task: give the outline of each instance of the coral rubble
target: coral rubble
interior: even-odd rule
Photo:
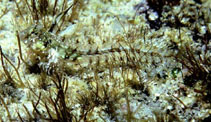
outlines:
[[[210,106],[211,96],[211,77],[210,73],[211,69],[211,20],[210,16],[211,4],[211,0],[94,0],[0,0],[0,63],[0,121],[32,121],[85,122],[94,121],[99,122],[104,121],[108,122],[113,121],[129,122],[138,121],[148,121],[153,122],[162,121],[166,121],[170,122],[175,121],[207,121],[210,117],[211,111]]]

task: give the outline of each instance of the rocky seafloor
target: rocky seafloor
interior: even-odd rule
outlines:
[[[71,122],[162,122],[206,122],[210,120],[211,108],[211,77],[210,73],[211,69],[211,0],[0,0],[0,103],[0,121],[4,122],[13,121],[32,122],[30,121]]]

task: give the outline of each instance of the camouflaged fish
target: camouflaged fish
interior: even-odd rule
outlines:
[[[99,71],[103,71],[111,67],[114,68],[126,67],[131,68],[136,68],[141,69],[144,71],[150,70],[153,67],[159,67],[160,64],[165,62],[164,57],[160,54],[156,52],[148,51],[143,51],[138,48],[132,48],[124,44],[120,44],[120,43],[108,46],[103,46],[108,48],[103,48],[99,49],[96,45],[90,45],[92,44],[87,45],[79,44],[75,45],[70,42],[65,40],[51,32],[45,30],[43,26],[39,25],[35,25],[21,32],[21,39],[27,46],[29,50],[28,51],[32,56],[28,61],[31,66],[36,66],[40,69],[48,74],[50,74],[55,71],[62,71],[70,75],[74,75],[78,74],[82,72],[88,72],[94,69]]]

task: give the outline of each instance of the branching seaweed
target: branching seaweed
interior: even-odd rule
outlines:
[[[6,110],[8,117],[9,121],[12,122],[12,118],[8,108],[4,101],[4,100],[0,95],[0,100]]]
[[[23,81],[22,80],[19,72],[18,69],[19,65],[18,67],[14,67],[16,66],[3,54],[1,47],[0,47],[1,61],[3,68],[4,71],[6,75],[9,80],[15,82],[6,68],[4,63],[4,59],[13,67],[18,77],[18,82],[16,82],[17,85],[23,87],[24,85]]]
[[[55,74],[51,77],[52,82],[53,82],[56,88],[56,93],[54,94],[53,95],[51,91],[49,91],[49,95],[47,98],[43,99],[41,93],[37,94],[35,92],[33,89],[31,89],[33,93],[37,98],[37,100],[36,102],[32,101],[32,105],[34,109],[33,115],[31,115],[29,111],[25,105],[23,105],[24,108],[27,114],[29,119],[32,120],[38,119],[51,121],[64,122],[72,122],[73,116],[71,113],[71,108],[67,107],[67,103],[68,101],[66,99],[67,95],[66,92],[68,88],[68,83],[63,74]],[[38,106],[41,106],[45,108],[48,116],[47,117],[43,115],[41,111],[39,110]],[[20,115],[18,111],[18,116],[20,120],[24,120]]]
[[[18,42],[19,53],[18,62],[18,66],[15,66],[0,48],[1,60],[2,67],[6,78],[11,81],[30,90],[30,97],[34,97],[31,101],[32,109],[31,111],[26,104],[22,105],[25,116],[22,116],[20,109],[17,109],[17,116],[21,122],[28,121],[72,122],[89,121],[108,121],[108,119],[112,121],[122,121],[119,117],[127,122],[146,120],[135,117],[145,103],[138,98],[142,95],[148,98],[154,97],[150,90],[149,84],[157,79],[156,74],[162,70],[158,65],[171,65],[167,60],[173,61],[171,56],[159,53],[159,49],[153,50],[154,46],[153,37],[146,37],[147,31],[141,27],[129,26],[129,30],[125,29],[118,16],[117,18],[123,28],[123,32],[113,38],[116,42],[116,45],[111,45],[111,49],[101,50],[96,46],[96,49],[92,49],[94,45],[90,42],[90,49],[85,51],[80,49],[62,46],[65,39],[57,38],[59,32],[64,29],[66,22],[74,23],[79,17],[79,11],[84,5],[83,0],[73,0],[73,4],[69,5],[67,0],[63,0],[62,5],[60,5],[59,1],[55,0],[53,4],[48,0],[25,0],[19,2],[15,1],[17,12],[21,18],[28,22],[24,12],[25,8],[29,12],[33,25],[31,30],[25,29],[30,33],[25,33],[24,38],[17,30],[16,35]],[[195,92],[200,93],[205,97],[209,97],[211,93],[209,89],[210,85],[210,39],[204,38],[198,38],[202,40],[202,45],[199,45],[200,50],[196,49],[195,43],[189,43],[182,45],[177,45],[178,53],[173,57],[183,65],[183,69],[188,69],[188,76],[186,73],[184,80],[186,86],[190,83],[193,87],[198,81],[202,81],[202,90],[194,88]],[[149,6],[161,16],[165,5],[171,6],[178,5],[181,0],[148,0]],[[22,61],[30,71],[40,77],[32,83],[30,80],[23,82],[19,70]],[[151,111],[155,116],[149,120],[156,121],[173,121],[172,118],[176,118],[176,114],[172,112],[167,111],[160,113],[156,111]],[[171,95],[174,101],[173,105],[180,104],[186,109],[190,109],[180,98],[175,95]],[[21,43],[25,38],[28,48],[27,53],[32,55],[26,58],[22,51]],[[80,80],[77,85],[83,84],[86,88],[75,91],[74,85],[75,81],[70,81],[76,77]],[[12,121],[11,115],[7,106],[4,102],[4,100],[0,95],[0,100],[8,115],[9,120]],[[7,64],[10,64],[15,71],[18,77],[16,80],[7,69]],[[58,61],[50,60],[55,54],[60,56],[59,50],[62,54]],[[140,43],[136,43],[137,39],[141,39]],[[22,8],[21,3],[28,7]],[[62,55],[67,52],[71,55]],[[127,21],[130,25],[135,23]],[[165,34],[158,34],[159,37]],[[148,48],[140,49],[145,46]],[[65,50],[67,47],[72,49]],[[156,105],[159,104],[155,99]],[[80,59],[87,61],[85,62],[81,61]],[[38,45],[34,45],[37,41]],[[120,112],[117,110],[125,110]],[[97,119],[94,117],[98,115]],[[181,24],[175,24],[177,26]],[[158,72],[156,68],[159,68]],[[28,83],[26,86],[24,83]],[[73,97],[71,96],[73,92]]]
[[[208,98],[208,101],[210,101],[210,93],[211,93],[209,89],[211,83],[210,78],[211,78],[210,74],[210,70],[211,60],[209,54],[210,56],[209,42],[207,42],[204,46],[200,47],[198,51],[196,47],[189,45],[191,44],[186,44],[182,47],[179,48],[179,51],[176,57],[176,60],[182,64],[184,68],[188,69],[188,73],[185,77],[184,80],[184,84],[188,86],[193,87],[197,82],[201,80],[204,88],[201,90],[196,90],[198,89],[194,90],[197,91],[203,94],[207,94],[204,96]]]

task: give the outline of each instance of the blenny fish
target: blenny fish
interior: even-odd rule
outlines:
[[[151,72],[152,67],[160,67],[162,63],[166,62],[164,56],[158,52],[148,51],[144,51],[139,48],[134,48],[124,43],[116,43],[112,45],[106,46],[101,46],[105,48],[99,48],[96,44],[94,45],[89,44],[85,45],[81,44],[72,44],[71,41],[66,40],[51,32],[47,30],[41,25],[35,25],[26,29],[20,33],[21,39],[28,48],[27,52],[29,56],[27,59],[30,66],[35,66],[48,74],[52,74],[52,72],[58,71],[62,71],[70,75],[76,75],[82,72],[89,72],[93,69],[100,71],[107,69],[112,66],[112,68],[119,68],[124,67],[141,69],[143,71],[147,71]]]

